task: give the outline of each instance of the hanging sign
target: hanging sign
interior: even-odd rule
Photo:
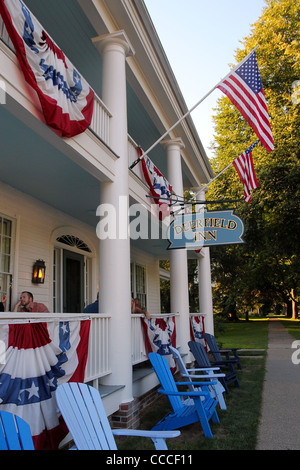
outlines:
[[[168,231],[169,249],[185,248],[186,249],[197,249],[203,247],[210,246],[236,244],[244,243],[242,236],[244,232],[244,225],[242,220],[234,214],[234,210],[218,211],[208,211],[204,208],[201,212],[176,215],[170,225]]]

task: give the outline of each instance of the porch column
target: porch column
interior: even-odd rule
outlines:
[[[100,240],[99,312],[111,314],[109,329],[109,362],[112,373],[101,381],[109,385],[126,385],[123,390],[122,403],[127,403],[133,400],[132,391],[131,336],[131,300],[130,277],[130,239],[128,235],[128,203],[129,199],[128,178],[128,147],[127,114],[126,77],[126,57],[134,53],[124,32],[120,31],[115,33],[102,36],[93,39],[94,44],[101,54],[103,63],[102,82],[102,99],[112,113],[112,117],[110,121],[110,146],[117,156],[115,163],[115,173],[113,181],[101,183],[100,205],[97,214],[104,220],[108,213],[113,219],[106,219],[113,224],[106,227],[110,234],[97,233]]]
[[[205,319],[205,331],[213,335],[214,333],[213,311],[212,294],[211,278],[210,263],[210,251],[209,247],[202,247],[200,257],[198,260],[199,286],[199,308],[200,312],[206,314]]]
[[[188,342],[190,338],[189,300],[188,281],[187,252],[185,249],[179,249],[177,250],[170,250],[170,286],[171,308],[171,312],[180,314],[177,324],[177,343],[180,347],[181,354],[189,354]],[[168,172],[168,180],[172,186],[175,193],[179,196],[183,196],[182,166],[181,163],[181,149],[185,148],[181,139],[170,139],[162,142],[166,149],[167,154]]]
[[[203,247],[201,250],[198,261],[198,267],[199,289],[199,311],[206,314],[205,319],[205,330],[207,333],[214,334],[213,308],[212,295],[211,275],[210,254],[210,247]],[[205,192],[203,191],[198,195],[198,199],[204,201],[205,199]]]

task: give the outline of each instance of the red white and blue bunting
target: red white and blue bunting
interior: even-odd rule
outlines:
[[[70,381],[83,382],[88,351],[90,319],[61,322],[57,321],[40,323],[10,324],[0,325],[0,345],[1,349],[0,362],[0,410],[10,412],[22,418],[29,424],[34,444],[36,450],[57,449],[60,442],[69,433],[58,412],[55,397],[56,388],[61,383]]]
[[[205,332],[205,325],[204,316],[202,315],[191,315],[190,318],[190,325],[191,339],[202,344],[206,347],[206,342],[203,336]]]
[[[145,346],[148,355],[151,351],[152,352],[160,354],[166,357],[172,373],[175,373],[176,369],[176,364],[171,351],[170,352],[169,346],[172,346],[176,348],[176,332],[175,317],[169,317],[165,318],[151,318],[148,320],[141,318],[144,332]]]
[[[0,12],[11,40],[12,40],[21,69],[28,84],[37,92],[47,125],[56,130],[64,137],[71,137],[85,131],[91,122],[93,111],[94,93],[88,84],[60,49],[49,36],[38,21],[26,6],[22,0],[0,0]]]

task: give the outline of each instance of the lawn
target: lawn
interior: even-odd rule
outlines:
[[[242,361],[242,370],[237,372],[241,388],[230,387],[230,393],[224,396],[228,410],[218,410],[220,423],[210,425],[215,439],[206,439],[199,423],[182,428],[180,437],[168,440],[168,450],[255,450],[260,414],[265,367],[266,354],[262,352],[256,352],[256,356],[249,357],[243,356]],[[218,334],[217,341],[222,341],[223,347],[240,347],[248,349],[267,349],[267,343],[268,321],[252,321],[246,322],[242,321],[236,324],[226,324],[224,330]],[[168,401],[165,397],[161,397],[141,417],[140,429],[151,429],[170,409]],[[151,440],[130,438],[117,438],[117,443],[119,450],[154,450]]]
[[[237,323],[231,322],[217,324],[215,331],[215,336],[219,346],[226,348],[233,347],[231,348],[254,349],[267,349],[268,339],[268,319],[264,320],[248,320],[250,321],[241,320]]]
[[[298,320],[292,320],[286,319],[288,320],[281,320],[282,323],[290,335],[291,334],[296,340],[300,340],[300,321]]]

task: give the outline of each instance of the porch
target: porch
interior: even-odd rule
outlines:
[[[117,427],[135,427],[139,419],[138,412],[140,407],[139,402],[141,400],[159,384],[157,378],[148,361],[147,352],[147,347],[145,343],[145,330],[143,330],[143,322],[144,316],[140,314],[131,314],[131,345],[132,385],[133,402],[125,404],[126,411],[130,413],[130,409],[134,408],[135,419],[130,421],[124,410],[121,393],[125,385],[118,381],[118,371],[112,370],[110,362],[110,353],[112,348],[116,347],[110,339],[111,329],[110,319],[112,315],[108,314],[62,314],[15,313],[3,312],[0,321],[0,328],[10,324],[43,323],[65,323],[78,320],[90,320],[90,324],[88,344],[88,354],[84,377],[84,382],[92,385],[100,391],[103,402],[107,415],[110,416],[121,410],[120,417],[118,413],[116,419],[112,418],[112,423],[116,422]],[[179,314],[151,314],[151,321],[155,324],[156,319],[168,321],[170,318],[174,323],[174,332],[179,325]],[[5,364],[5,345],[0,340],[0,363]],[[173,337],[172,344],[180,350],[180,344]],[[196,313],[189,316],[203,317],[203,329],[205,314]],[[104,379],[108,376],[115,377],[107,385]],[[141,406],[142,408],[146,407],[145,403],[151,403],[151,399],[147,398]],[[119,347],[120,354],[123,347]]]

